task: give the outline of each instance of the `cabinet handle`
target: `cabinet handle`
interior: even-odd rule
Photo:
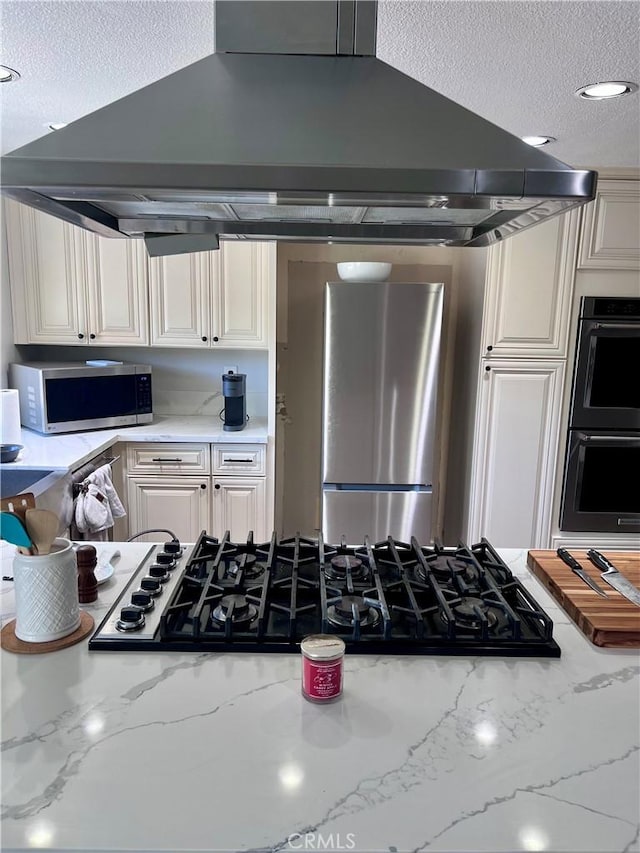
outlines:
[[[168,458],[170,457],[164,458],[159,457],[157,458],[152,458],[151,462],[175,462],[179,463],[183,461],[183,459],[178,457],[174,458]]]
[[[223,458],[223,464],[230,463],[253,463],[255,460],[251,458]]]
[[[201,484],[200,488],[204,490],[207,488],[206,484]]]
[[[214,336],[213,339],[214,342],[218,342],[219,340],[218,336]]]
[[[95,339],[96,337],[97,336],[93,333],[91,333],[89,337],[91,338],[89,339]]]
[[[491,366],[486,366],[485,369],[485,371],[490,372],[491,370]]]
[[[218,490],[221,488],[220,484],[215,484],[215,489]]]
[[[78,337],[79,339],[83,339],[84,338],[84,334],[80,333],[78,333]]]
[[[202,336],[202,338],[201,338],[203,342],[206,342],[208,340],[207,336]]]
[[[486,348],[488,352],[491,352],[493,350],[493,346],[492,345],[488,345]]]

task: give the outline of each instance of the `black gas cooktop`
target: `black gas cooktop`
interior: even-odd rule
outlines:
[[[202,533],[194,547],[185,551],[175,540],[153,549],[88,643],[91,650],[274,652],[296,652],[304,636],[319,633],[340,635],[351,653],[478,655],[560,657],[560,648],[552,638],[553,623],[486,540],[469,547],[422,546],[414,539],[409,543],[387,540],[357,547],[325,544],[322,539],[295,537],[254,544],[251,534],[245,543],[231,543],[228,532],[221,540]]]

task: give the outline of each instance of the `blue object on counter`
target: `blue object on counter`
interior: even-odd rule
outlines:
[[[0,463],[10,463],[15,461],[20,451],[23,447],[23,445],[17,444],[2,444],[0,447]]]

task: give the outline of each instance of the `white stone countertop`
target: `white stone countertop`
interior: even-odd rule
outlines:
[[[45,435],[23,428],[21,432],[21,441],[23,448],[15,462],[0,465],[0,477],[3,470],[28,469],[50,469],[64,473],[74,470],[119,441],[126,442],[197,442],[220,443],[267,443],[267,422],[265,418],[253,418],[243,430],[236,432],[224,431],[222,422],[217,418],[202,416],[154,415],[154,423],[140,426],[53,435]]]
[[[504,550],[502,556],[554,621],[554,636],[563,651],[560,659],[433,656],[346,656],[343,698],[327,707],[307,703],[300,694],[300,656],[273,654],[88,652],[87,642],[51,654],[16,655],[2,650],[2,848],[5,852],[35,848],[62,851],[208,851],[343,850],[366,851],[562,851],[603,853],[639,850],[640,796],[640,672],[638,650],[606,650],[593,647],[526,568],[526,551]],[[114,576],[101,587],[97,605],[84,605],[99,621],[145,552],[146,544],[100,544],[122,550]],[[13,584],[3,581],[1,596],[5,621],[13,615]],[[11,568],[12,547],[4,547],[3,575]]]

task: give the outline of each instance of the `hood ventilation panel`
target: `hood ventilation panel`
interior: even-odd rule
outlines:
[[[3,157],[0,176],[4,194],[105,236],[143,237],[151,255],[212,249],[220,238],[465,246],[485,246],[594,198],[597,174],[574,170],[374,57],[376,6],[371,0],[281,0],[225,0],[216,4],[216,53]]]

